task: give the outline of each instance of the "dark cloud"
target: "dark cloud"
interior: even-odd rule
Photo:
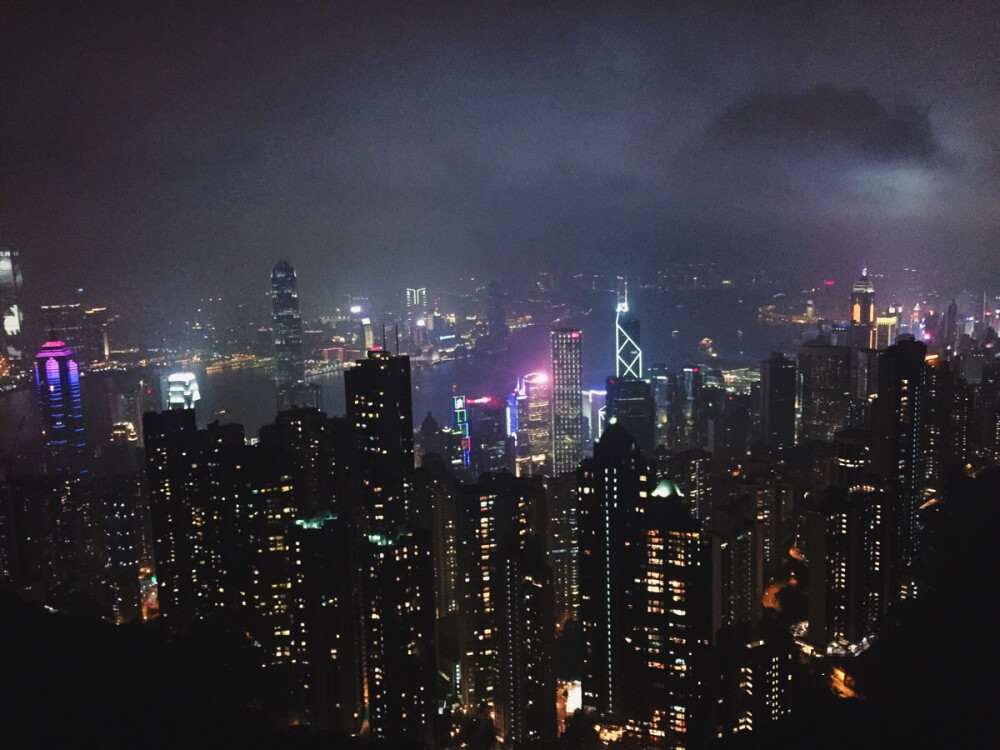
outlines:
[[[712,134],[717,141],[734,146],[753,144],[778,147],[785,146],[808,149],[842,147],[870,159],[885,161],[904,159],[929,161],[941,152],[928,115],[910,104],[901,104],[890,108],[864,89],[845,90],[826,83],[797,94],[759,94],[742,100],[724,112],[716,123]]]

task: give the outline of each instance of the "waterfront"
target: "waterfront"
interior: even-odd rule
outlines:
[[[630,296],[631,307],[642,322],[642,340],[646,366],[661,362],[674,370],[707,359],[698,344],[709,337],[718,356],[710,360],[721,367],[754,366],[775,348],[791,352],[796,328],[764,325],[756,317],[763,291],[754,296],[734,289],[690,289],[667,293],[642,290]],[[418,427],[429,411],[442,424],[449,423],[451,395],[501,396],[512,391],[517,378],[533,370],[548,370],[550,321],[540,321],[535,325],[511,331],[507,351],[492,353],[472,352],[466,357],[431,365],[414,364],[412,371],[414,425]],[[210,374],[204,365],[192,367],[197,377],[202,397],[198,407],[198,423],[203,426],[213,420],[244,425],[248,437],[255,437],[261,426],[274,420],[277,408],[273,373],[265,369],[237,369],[213,368]],[[41,435],[34,387],[0,394],[0,445],[17,473],[37,468]],[[609,294],[590,312],[573,315],[555,324],[561,327],[579,327],[583,333],[583,388],[601,388],[614,367],[614,304]],[[92,444],[99,444],[109,434],[111,423],[110,395],[116,390],[137,387],[140,378],[145,378],[155,394],[159,376],[181,368],[149,368],[142,371],[89,373],[82,382],[86,426]],[[346,409],[342,371],[315,375],[310,381],[321,386],[323,410],[332,415],[344,414]]]

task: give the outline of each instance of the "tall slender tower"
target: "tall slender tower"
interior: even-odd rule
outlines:
[[[369,350],[367,357],[345,372],[348,423],[353,425],[358,477],[362,487],[357,520],[361,535],[359,575],[362,599],[363,691],[371,735],[394,747],[407,742],[430,742],[433,736],[435,676],[434,607],[434,569],[431,533],[414,524],[411,483],[414,466],[414,444],[409,356],[394,356],[383,350]]]
[[[582,345],[582,335],[578,329],[560,329],[551,331],[552,386],[553,464],[553,476],[575,471],[582,457],[583,442],[581,405],[582,375],[581,353]]]
[[[795,437],[796,364],[776,351],[770,358],[761,362],[761,382],[762,404],[761,408],[765,443],[771,446],[789,448],[794,445]]]
[[[13,361],[19,361],[23,356],[21,331],[23,318],[20,304],[21,276],[18,251],[0,248],[0,354]]]
[[[304,380],[303,342],[301,316],[298,303],[296,274],[293,268],[287,261],[281,260],[274,266],[271,277],[271,293],[273,324],[273,338],[277,362],[276,381],[279,386],[294,384]]]
[[[640,327],[639,320],[631,316],[628,305],[626,281],[624,292],[620,295],[616,310],[616,378],[623,379],[642,379],[642,353],[639,343]]]
[[[45,440],[45,461],[47,473],[64,478],[78,477],[88,471],[81,398],[79,369],[72,350],[62,341],[53,340],[45,343],[35,359],[35,374]]]

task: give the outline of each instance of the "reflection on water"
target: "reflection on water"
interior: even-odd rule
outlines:
[[[720,365],[735,366],[757,363],[777,347],[787,348],[794,332],[786,328],[763,326],[756,318],[757,301],[748,294],[721,290],[691,290],[668,294],[648,292],[630,295],[631,306],[642,322],[641,339],[647,365],[662,361],[675,370],[706,356],[698,348],[703,338],[711,338]],[[511,332],[509,351],[495,354],[477,354],[468,358],[412,370],[414,424],[418,426],[429,410],[442,425],[450,422],[450,397],[454,394],[473,396],[509,394],[517,378],[534,370],[549,369],[549,327],[539,325]],[[276,389],[270,374],[259,370],[230,371],[207,375],[203,368],[195,371],[203,398],[198,407],[198,420],[201,426],[218,417],[222,422],[243,424],[250,437],[276,416]],[[583,388],[603,388],[604,379],[614,371],[614,310],[609,296],[608,304],[597,305],[592,313],[563,321],[560,326],[581,328],[583,334]],[[28,467],[41,442],[41,428],[34,389],[0,395],[0,446],[8,457],[14,453],[14,436],[23,419],[17,452],[23,456],[17,463]],[[138,382],[139,373],[89,374],[82,382],[86,426],[91,444],[104,442],[111,428],[110,396],[115,390]],[[345,413],[343,373],[329,373],[312,380],[322,387],[323,408],[330,416]],[[160,373],[152,372],[143,374],[154,383]]]

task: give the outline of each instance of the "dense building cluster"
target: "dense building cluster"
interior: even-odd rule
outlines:
[[[900,334],[899,307],[877,316],[872,279],[865,274],[853,288],[847,322],[818,327],[791,358],[776,351],[754,372],[723,372],[708,361],[674,371],[663,365],[644,366],[639,325],[622,293],[615,318],[616,368],[603,393],[582,389],[581,330],[555,327],[550,334],[551,368],[524,375],[506,397],[454,397],[452,419],[443,427],[430,415],[414,429],[409,356],[370,343],[344,375],[346,416],[327,417],[305,380],[295,274],[283,261],[272,275],[273,331],[280,411],[252,440],[237,424],[198,425],[194,378],[172,380],[163,409],[152,409],[146,391],[116,394],[117,427],[95,463],[82,427],[79,367],[73,346],[55,337],[41,348],[33,365],[46,446],[43,476],[4,476],[0,488],[0,571],[27,599],[120,622],[156,621],[176,634],[208,621],[246,635],[263,676],[262,698],[277,725],[307,725],[394,744],[412,742],[431,747],[552,744],[577,716],[607,745],[694,748],[781,720],[795,711],[796,674],[827,674],[847,692],[844,665],[879,638],[896,603],[921,596],[921,531],[926,514],[945,501],[945,476],[1000,463],[1000,375],[995,331],[983,320],[960,332],[953,313]],[[426,328],[427,290],[407,289],[406,305],[414,330]],[[482,346],[499,346],[508,326],[493,320]],[[790,593],[802,599],[800,617],[781,611]],[[490,288],[490,314],[503,320],[496,288]]]

